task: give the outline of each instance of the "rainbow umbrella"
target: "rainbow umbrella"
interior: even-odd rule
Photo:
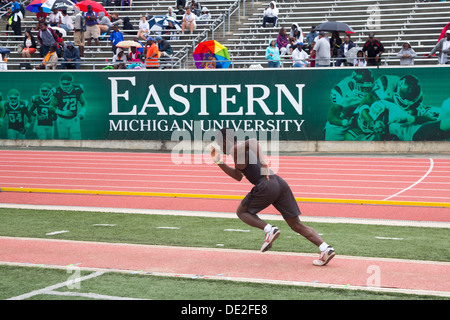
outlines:
[[[213,54],[216,60],[216,68],[222,68],[224,69],[230,67],[230,59],[228,49],[224,46],[218,42],[214,40],[210,40],[208,41],[200,42],[197,46],[193,54],[193,55],[197,69],[202,69],[202,63],[205,56],[209,54]]]
[[[34,0],[25,8],[29,11],[34,13],[38,13],[39,12],[39,8],[48,0]],[[44,7],[43,8],[43,12],[49,13],[50,11],[51,13],[51,9]]]

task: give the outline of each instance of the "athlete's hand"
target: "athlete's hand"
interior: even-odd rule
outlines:
[[[217,152],[215,148],[212,144],[211,147],[211,157],[215,164],[216,163],[220,160],[220,155],[218,151]]]

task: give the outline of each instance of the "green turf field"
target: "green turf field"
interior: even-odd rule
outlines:
[[[219,248],[234,249],[259,250],[264,236],[262,231],[249,227],[238,219],[193,217],[115,213],[8,209],[0,209],[0,236],[59,239],[121,243]],[[81,291],[103,295],[145,299],[175,299],[180,300],[225,299],[299,299],[415,299],[422,298],[441,299],[443,298],[406,295],[389,293],[378,293],[356,290],[312,288],[286,285],[280,285],[283,290],[270,290],[274,285],[254,283],[239,283],[222,280],[186,279],[139,274],[109,272],[80,283]],[[319,232],[327,243],[332,244],[340,255],[399,258],[404,259],[442,261],[450,261],[450,249],[442,244],[448,242],[448,229],[350,224],[320,223],[307,223]],[[50,269],[45,267],[0,266],[0,299],[5,299],[66,281],[70,276],[66,270]],[[317,253],[317,248],[299,235],[290,230],[284,221],[268,221],[282,228],[282,233],[272,250],[287,252]],[[46,295],[36,295],[30,299],[88,299],[90,297]],[[66,230],[70,232],[49,236],[45,235],[58,230]],[[248,232],[231,232],[224,229],[250,230]],[[377,237],[403,239],[399,240],[376,239]],[[180,229],[162,229],[158,227],[171,227]],[[70,289],[64,287],[57,291],[66,291]],[[83,270],[82,275],[91,273]]]

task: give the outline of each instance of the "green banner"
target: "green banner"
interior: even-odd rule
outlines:
[[[450,111],[447,68],[441,67],[417,67],[413,68],[389,68],[371,69],[361,68],[232,70],[188,70],[128,71],[50,72],[41,71],[1,72],[0,139],[68,139],[99,140],[171,140],[172,134],[184,130],[189,133],[210,131],[228,127],[249,132],[277,132],[282,140],[448,140]]]

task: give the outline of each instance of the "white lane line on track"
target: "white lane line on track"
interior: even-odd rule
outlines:
[[[400,191],[395,194],[388,197],[382,200],[388,200],[397,196],[409,190],[424,180],[432,171],[434,166],[434,162],[432,158],[429,158],[430,163],[428,171],[418,180],[416,182]]]

